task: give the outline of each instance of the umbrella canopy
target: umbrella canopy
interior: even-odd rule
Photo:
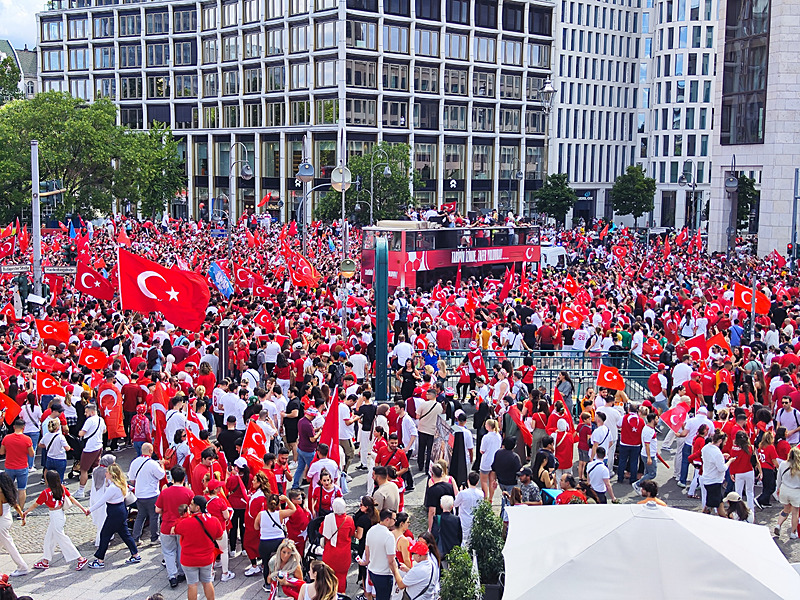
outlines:
[[[506,568],[504,600],[529,600],[562,596],[569,590],[569,597],[631,599],[707,600],[714,597],[736,600],[800,598],[800,577],[783,556],[765,527],[650,503],[645,505],[570,505],[546,507],[521,506],[508,508],[509,532],[503,552]]]

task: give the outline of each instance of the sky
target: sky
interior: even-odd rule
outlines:
[[[35,13],[44,9],[45,0],[0,0],[0,39],[8,39],[14,48],[22,49],[26,43],[30,50],[36,45],[36,22]]]

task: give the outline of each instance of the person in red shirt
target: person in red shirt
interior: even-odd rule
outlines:
[[[332,513],[326,516],[320,527],[320,532],[326,541],[322,558],[323,562],[333,569],[338,581],[338,592],[344,594],[347,587],[347,573],[352,563],[351,544],[355,531],[355,527],[352,517],[346,514],[346,505],[343,498],[337,498],[332,504]]]
[[[296,507],[295,512],[286,520],[287,537],[294,542],[297,550],[302,557],[304,552],[305,544],[307,537],[307,530],[312,517],[310,512],[304,506],[304,500],[302,490],[294,489],[288,491],[288,498]]]
[[[578,436],[579,473],[579,478],[584,479],[586,466],[589,462],[590,440],[592,429],[591,423],[592,415],[586,411],[580,414],[580,423],[577,428],[576,432]]]
[[[776,482],[777,468],[780,462],[775,444],[775,435],[771,430],[767,430],[764,434],[756,452],[757,457],[761,468],[763,489],[761,495],[755,499],[755,505],[762,509],[771,506],[772,495],[776,489]]]
[[[453,335],[448,326],[442,326],[436,330],[437,350],[443,358],[447,358],[447,353],[452,349]]]
[[[631,484],[638,480],[638,463],[641,452],[642,438],[642,434],[645,424],[644,420],[635,412],[630,412],[623,417],[620,432],[620,437],[618,446],[620,455],[617,474],[619,483],[623,483],[625,478],[625,472],[628,471]]]
[[[14,432],[5,436],[0,444],[0,456],[5,456],[5,473],[15,482],[17,487],[20,507],[24,508],[29,469],[29,457],[36,456],[31,439],[23,433],[25,422],[20,418],[16,418],[13,423]]]
[[[205,489],[204,479],[208,474],[210,479],[223,479],[221,469],[216,461],[216,453],[214,449],[210,448],[205,448],[200,455],[200,462],[192,468],[191,484],[191,488],[195,495],[201,495]]]
[[[167,487],[162,490],[156,502],[156,513],[161,514],[161,521],[160,538],[163,557],[165,561],[170,588],[178,587],[179,579],[184,580],[186,576],[182,567],[181,556],[182,545],[179,545],[178,535],[173,531],[179,517],[178,507],[182,505],[187,505],[191,502],[194,495],[190,489],[184,486],[186,474],[183,468],[175,465],[170,471],[173,482],[172,486]]]
[[[180,563],[185,573],[188,586],[188,599],[196,599],[198,585],[202,583],[205,598],[213,600],[215,596],[213,581],[213,567],[215,558],[219,551],[219,542],[223,536],[224,530],[218,519],[207,513],[207,501],[203,496],[197,495],[191,499],[189,506],[189,514],[178,520],[174,527],[175,534],[180,537]]]
[[[375,461],[376,466],[393,466],[396,470],[398,477],[402,477],[409,469],[409,462],[404,450],[399,448],[399,437],[397,433],[391,433],[388,439],[388,445],[380,448],[377,453]]]
[[[553,433],[554,443],[554,453],[558,464],[557,477],[562,473],[569,473],[572,471],[574,456],[574,448],[577,437],[568,426],[568,421],[562,418],[558,420],[556,427],[558,429]]]
[[[229,545],[228,532],[231,528],[231,519],[233,511],[230,504],[222,492],[226,483],[216,479],[211,479],[206,486],[207,512],[218,520],[223,528],[223,532],[222,539],[219,545],[221,550],[220,556],[222,568],[221,582],[229,581],[236,576],[229,568],[230,553],[227,551]]]
[[[714,395],[716,391],[716,374],[713,372],[707,371],[702,373],[700,380],[702,391],[706,406],[709,410],[709,414],[713,414],[714,399]]]
[[[562,491],[556,498],[555,503],[557,505],[563,505],[575,503],[584,504],[587,502],[587,498],[584,493],[577,489],[577,483],[573,475],[565,472],[561,477],[559,484]]]
[[[776,428],[775,433],[775,444],[777,455],[780,460],[786,460],[791,449],[791,446],[786,439],[787,429],[781,426]]]
[[[684,383],[684,390],[691,400],[693,409],[696,410],[704,401],[704,395],[699,372],[693,371],[691,377],[692,378]]]
[[[735,484],[736,491],[741,497],[744,490],[750,510],[755,510],[755,505],[754,486],[755,478],[761,471],[761,467],[757,460],[754,468],[752,461],[754,450],[745,431],[738,431],[735,437],[734,444],[731,450],[730,456],[733,459],[729,467],[729,473]]]

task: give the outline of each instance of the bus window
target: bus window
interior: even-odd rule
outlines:
[[[390,250],[397,252],[402,251],[402,231],[396,231],[392,233],[391,243],[390,246]]]
[[[498,229],[492,230],[492,246],[505,246],[509,245],[509,238],[508,229],[504,228],[502,229]]]
[[[537,226],[526,231],[525,240],[526,245],[539,245],[540,241],[539,230]]]
[[[419,232],[418,245],[418,249],[424,251],[431,250],[435,250],[435,232]]]
[[[438,249],[454,249],[458,247],[460,238],[457,230],[453,228],[443,228],[435,231],[435,247]]]
[[[417,232],[407,231],[406,234],[405,252],[412,252],[416,251]]]
[[[459,248],[468,248],[472,247],[472,236],[470,231],[466,229],[459,232],[460,234]]]
[[[364,250],[374,250],[375,246],[375,232],[371,231],[366,231],[363,240],[363,244]]]

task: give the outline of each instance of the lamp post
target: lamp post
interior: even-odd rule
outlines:
[[[374,225],[373,211],[374,197],[374,168],[384,166],[383,176],[388,179],[392,175],[389,163],[389,157],[387,152],[379,147],[371,152],[370,183],[370,226]],[[376,153],[382,154],[387,162],[375,164],[374,162]]]
[[[692,160],[688,160],[684,162],[684,170],[678,179],[678,183],[681,187],[685,187],[689,183],[691,184],[692,196],[692,200],[690,212],[690,223],[689,228],[692,233],[694,233],[696,229],[699,229],[699,224],[697,223],[698,207],[698,200],[696,194],[696,166]],[[690,171],[686,170],[687,162],[690,166]]]
[[[227,250],[229,265],[230,266],[232,259],[232,249],[233,251],[231,217],[230,212],[218,207],[216,207],[212,210],[221,216],[219,217],[225,218],[227,225],[226,229],[227,233]],[[220,200],[224,199],[227,200],[230,208],[230,198],[224,194],[220,196]],[[213,212],[212,217],[213,219]]]
[[[234,191],[236,180],[235,168],[237,164],[242,163],[239,175],[243,180],[248,181],[253,178],[253,171],[248,160],[248,152],[247,148],[243,142],[233,142],[229,148],[230,163],[229,168],[229,180],[228,197],[229,201],[228,212],[228,217],[229,221],[235,216],[236,212],[234,208],[236,201],[236,195]],[[236,160],[233,152],[234,148],[240,144],[244,150],[245,158]],[[232,244],[229,234],[229,244]]]
[[[511,191],[512,183],[515,179],[518,183],[524,178],[524,174],[522,170],[522,164],[520,158],[515,156],[511,159],[509,173],[509,180],[508,199],[509,201],[508,210],[511,210],[511,197],[510,193]],[[515,161],[517,166],[517,170],[514,170]]]
[[[342,194],[341,217],[342,239],[342,261],[347,258],[347,239],[345,198],[345,194],[352,184],[352,175],[349,169],[345,166],[340,164],[340,166],[336,167],[331,174],[331,187]]]
[[[549,131],[549,115],[551,111],[555,96],[557,92],[550,78],[546,78],[543,86],[538,92],[538,98],[542,104],[542,111],[545,117],[545,138],[544,142],[545,156],[543,156],[545,168],[542,177],[546,178],[549,167],[549,144],[550,140]]]
[[[303,183],[304,192],[302,201],[297,210],[295,220],[299,222],[301,205],[303,209],[303,254],[307,256],[307,242],[306,211],[307,199],[311,191],[307,190],[307,184],[313,180],[315,173],[314,167],[310,163],[305,157],[298,167],[296,178]]]
[[[729,225],[726,232],[728,234],[727,245],[727,259],[730,261],[735,250],[735,240],[737,228],[738,206],[738,178],[736,174],[736,170],[735,155],[733,155],[729,173],[726,177],[724,182],[725,190],[731,200],[731,210],[729,220]]]

